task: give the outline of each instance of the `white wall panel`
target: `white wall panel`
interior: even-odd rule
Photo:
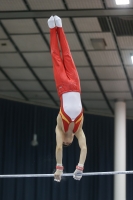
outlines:
[[[105,79],[109,80],[110,79],[114,79],[118,80],[121,79],[125,79],[126,81],[126,77],[122,66],[120,67],[110,67],[106,66],[108,67],[95,67],[95,70],[97,74],[100,79]]]
[[[27,80],[23,81],[19,80],[21,81],[14,81],[16,85],[21,89],[19,90],[26,91],[35,91],[35,90],[39,91],[43,91],[43,89],[37,81],[25,81]]]
[[[7,37],[7,36],[3,30],[1,26],[0,29],[0,39],[6,39]]]
[[[21,0],[11,0],[13,1],[7,0],[0,0],[0,11],[18,11],[27,10],[27,9],[23,1]]]
[[[44,66],[42,67],[47,66],[52,66],[52,59],[49,51],[48,53],[46,52],[44,53],[40,52],[38,53],[23,53],[24,56],[27,60],[30,65],[30,66],[35,67],[40,66],[40,67]]]
[[[86,0],[80,1],[82,0],[67,0],[67,5],[69,9],[90,9],[99,8],[103,8],[102,2],[98,0],[92,0],[94,1],[89,0],[91,1]]]
[[[114,81],[101,81],[104,91],[107,92],[111,91],[111,92],[115,91],[114,92],[118,91],[119,92],[129,92],[129,88],[127,82],[128,81],[116,81],[112,80]]]
[[[120,36],[122,37],[117,37],[117,40],[120,48],[123,49],[128,49],[126,50],[131,49],[133,49],[133,36]]]
[[[34,0],[27,0],[28,3],[31,9],[36,10],[52,10],[61,9],[65,9],[62,1],[60,0],[44,0],[46,1],[42,0],[36,0],[38,1]]]
[[[35,78],[28,68],[17,68],[19,69],[15,68],[10,69],[12,68],[5,68],[4,70],[9,77],[13,80],[17,79],[18,80],[35,80]]]
[[[2,20],[2,22],[5,27],[10,34],[17,34],[32,33],[39,33],[39,31],[36,26],[33,20],[31,19],[11,19],[7,20]]]
[[[46,51],[46,50],[49,51],[49,50],[44,40],[41,35],[37,34],[39,35],[13,35],[12,38],[17,46],[21,51]]]
[[[83,18],[79,17],[81,18],[73,18],[77,28],[79,32],[102,32],[100,25],[97,18],[92,17],[90,18],[84,17],[86,18],[82,17]]]
[[[106,66],[104,65],[108,66],[107,65],[111,66],[116,65],[121,65],[121,62],[119,57],[117,51],[94,51],[90,52],[89,50],[88,55],[89,55],[91,60],[93,64],[93,65],[98,66]]]
[[[99,86],[98,85],[96,81],[82,81],[81,79],[81,88],[82,92],[88,92],[86,91],[95,92],[100,92]]]
[[[0,66],[3,67],[25,67],[26,66],[24,62],[21,57],[20,57],[18,53],[8,53],[4,54],[0,54]]]

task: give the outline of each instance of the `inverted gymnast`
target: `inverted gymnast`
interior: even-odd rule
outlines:
[[[51,16],[48,20],[48,25],[50,29],[50,43],[53,66],[54,77],[58,94],[60,99],[60,111],[57,117],[56,134],[56,171],[54,175],[54,180],[60,183],[61,179],[61,175],[63,174],[62,155],[63,145],[69,146],[72,142],[75,135],[78,140],[79,146],[81,150],[80,152],[80,156],[78,165],[76,166],[76,170],[74,171],[73,178],[79,181],[82,177],[83,170],[87,152],[86,139],[82,128],[83,122],[83,112],[80,93],[81,92],[80,83],[79,77],[72,57],[66,37],[62,27],[62,21],[60,17],[56,16]],[[61,51],[61,55],[58,43],[60,43]]]

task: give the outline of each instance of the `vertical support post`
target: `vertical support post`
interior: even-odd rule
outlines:
[[[114,146],[114,170],[117,171],[126,171],[126,103],[124,102],[119,101],[115,103],[115,129]],[[115,175],[114,178],[114,200],[118,200],[118,199],[122,200],[126,200],[126,175]]]

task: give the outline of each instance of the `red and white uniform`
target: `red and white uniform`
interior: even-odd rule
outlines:
[[[77,130],[82,119],[82,107],[80,93],[81,92],[79,76],[72,57],[71,54],[67,40],[62,27],[56,27],[51,29],[50,30],[50,42],[52,59],[53,65],[54,77],[58,94],[60,98],[61,104],[60,110],[60,114],[62,118],[65,132],[68,130],[68,126],[72,121],[76,123],[73,130],[74,134]],[[58,42],[59,41],[61,47],[62,55],[61,57]]]

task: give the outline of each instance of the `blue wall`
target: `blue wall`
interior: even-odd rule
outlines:
[[[59,110],[41,107],[15,102],[0,99],[0,174],[18,174],[47,173],[54,173],[56,163],[55,160],[55,148],[56,144],[55,135],[56,118]],[[74,180],[72,177],[63,178],[61,183],[54,182],[52,178],[33,178],[11,179],[0,179],[0,200],[74,200],[72,199],[81,200],[113,200],[113,176],[95,176],[91,177],[87,177],[83,177],[79,182]],[[114,124],[113,118],[90,115],[85,114],[84,126],[83,127],[87,140],[88,152],[84,170],[84,172],[107,171],[113,171],[113,158]],[[73,143],[70,147],[63,149],[63,162],[66,173],[73,173],[78,162],[79,156],[79,149],[76,137]],[[36,148],[30,145],[34,132],[35,127],[39,144]],[[133,127],[131,127],[132,131]]]

